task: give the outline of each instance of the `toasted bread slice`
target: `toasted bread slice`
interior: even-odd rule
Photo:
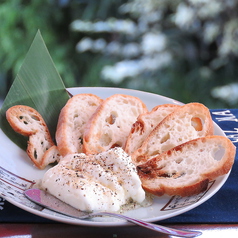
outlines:
[[[138,173],[141,179],[143,188],[148,192],[158,196],[165,194],[170,195],[190,196],[191,195],[197,194],[207,189],[209,181],[215,180],[216,178],[229,172],[234,162],[236,149],[232,142],[224,136],[208,136],[206,137],[198,138],[185,143],[163,153],[141,165],[137,166]]]
[[[190,140],[200,137],[202,137],[213,134],[213,122],[210,113],[209,109],[202,104],[198,103],[190,103],[180,107],[170,114],[156,126],[145,140],[140,148],[139,148],[131,155],[134,163],[137,164],[143,163],[152,158],[178,145]]]
[[[31,160],[39,169],[43,169],[50,163],[52,163],[58,159],[58,156],[50,157],[45,154],[51,147],[53,147],[52,151],[55,150],[55,145],[52,139],[48,128],[44,120],[40,114],[34,109],[30,107],[23,105],[17,105],[8,109],[6,113],[6,117],[9,123],[14,130],[18,133],[29,137],[27,149],[26,151]]]
[[[84,153],[89,154],[96,154],[107,150],[114,147],[120,147],[124,148],[126,140],[131,128],[132,124],[136,121],[138,116],[142,113],[148,112],[145,105],[139,98],[127,95],[115,94],[105,99],[103,103],[99,106],[95,114],[91,118],[87,124],[85,128],[84,138],[83,145],[83,149]]]
[[[40,166],[41,168],[45,168],[47,165],[55,162],[59,162],[62,157],[62,156],[59,151],[56,145],[54,145],[51,147],[46,151],[45,152],[42,158],[42,160]]]
[[[125,151],[130,155],[131,154],[137,149],[141,146],[145,139],[153,129],[156,126],[168,115],[181,106],[177,105],[171,104],[162,104],[164,105],[159,105],[155,107],[149,112],[140,115],[137,120],[132,126],[132,128],[127,139],[125,147]]]
[[[86,124],[97,108],[102,102],[103,100],[97,96],[92,94],[78,94],[69,99],[65,106],[62,109],[59,116],[56,133],[56,140],[58,149],[63,157],[68,154],[80,153],[82,152],[82,148],[84,129]]]

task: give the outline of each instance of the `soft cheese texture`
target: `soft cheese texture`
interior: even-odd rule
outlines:
[[[86,156],[84,153],[68,155],[61,159],[60,163],[47,171],[42,180],[42,187],[54,196],[76,208],[85,211],[108,211],[115,212],[120,210],[121,206],[131,201],[131,198],[134,202],[141,203],[145,200],[145,193],[141,186],[141,182],[137,174],[135,166],[131,161],[131,157],[126,154],[121,148],[115,148],[108,151],[92,156]]]

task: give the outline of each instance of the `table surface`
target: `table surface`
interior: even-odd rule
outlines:
[[[136,238],[140,238],[144,237],[149,238],[169,238],[173,237],[166,235],[149,230],[142,227],[135,226],[117,227],[91,227],[77,226],[65,224],[29,224],[0,223],[0,237],[9,238],[15,237],[20,238],[20,237],[29,238],[33,237],[36,238],[54,238],[68,237],[72,238],[77,237],[96,238],[100,237],[107,238],[130,238],[136,235]],[[238,228],[238,224],[196,224],[191,224],[175,225],[169,224],[166,226],[181,229],[197,230],[202,232],[201,238],[221,238],[228,237],[230,238],[237,237]]]

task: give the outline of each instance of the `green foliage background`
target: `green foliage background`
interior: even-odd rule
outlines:
[[[32,41],[39,28],[58,71],[67,87],[82,86],[107,86],[132,88],[156,93],[185,102],[197,101],[205,104],[211,108],[228,107],[238,107],[237,61],[238,49],[238,2],[232,1],[212,0],[208,1],[194,0],[182,1],[166,0],[102,0],[98,1],[88,0],[36,0],[32,1],[18,0],[0,0],[0,97],[5,98],[10,86],[20,67]],[[148,48],[149,52],[145,52],[143,43],[148,36],[165,42],[164,47],[158,44],[153,48]],[[154,61],[158,58],[165,60],[168,55],[166,62],[156,68],[145,67],[143,62]],[[108,50],[111,43],[119,44],[122,50],[116,53]],[[116,72],[126,71],[120,78],[115,79]],[[111,75],[106,74],[110,68]],[[131,28],[134,32],[128,32]],[[160,51],[156,47],[161,47]],[[141,65],[143,70],[137,65]],[[123,69],[118,67],[123,65]]]

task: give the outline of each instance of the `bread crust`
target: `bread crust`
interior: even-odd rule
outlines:
[[[176,109],[176,110],[163,119],[152,131],[147,137],[139,148],[131,154],[134,163],[138,165],[174,147],[187,141],[200,137],[202,137],[213,134],[213,122],[210,113],[209,109],[202,104],[198,103],[189,103]]]
[[[140,147],[146,138],[155,127],[167,116],[181,106],[173,104],[162,104],[164,105],[159,105],[154,107],[150,112],[147,112],[142,114],[138,117],[136,122],[133,124],[130,132],[126,141],[125,150],[130,156],[134,151]]]
[[[26,152],[31,160],[39,169],[43,169],[50,163],[54,162],[57,158],[53,162],[52,157],[50,160],[45,154],[50,148],[55,146],[50,134],[49,130],[43,118],[35,109],[28,106],[22,105],[17,105],[12,107],[7,110],[6,115],[7,120],[13,129],[18,133],[25,136],[29,137],[27,148]]]
[[[99,97],[92,94],[78,94],[69,99],[66,104],[62,109],[59,116],[56,133],[56,140],[58,149],[63,157],[68,154],[81,153],[82,151],[83,138],[84,130],[86,124],[90,118],[95,112],[98,107],[104,100]]]
[[[137,166],[137,170],[142,182],[142,187],[147,191],[157,196],[161,196],[165,194],[172,196],[174,195],[185,196],[189,196],[194,195],[206,190],[209,182],[216,179],[218,177],[228,173],[231,169],[235,159],[236,148],[232,142],[227,138],[223,136],[212,135],[195,139],[182,144],[167,151],[151,159],[145,163]]]
[[[86,125],[83,140],[83,152],[87,154],[96,154],[118,146],[124,148],[127,137],[130,131],[132,125],[136,120],[139,115],[148,111],[145,104],[138,98],[133,96],[120,94],[116,94],[107,98],[97,109]]]

